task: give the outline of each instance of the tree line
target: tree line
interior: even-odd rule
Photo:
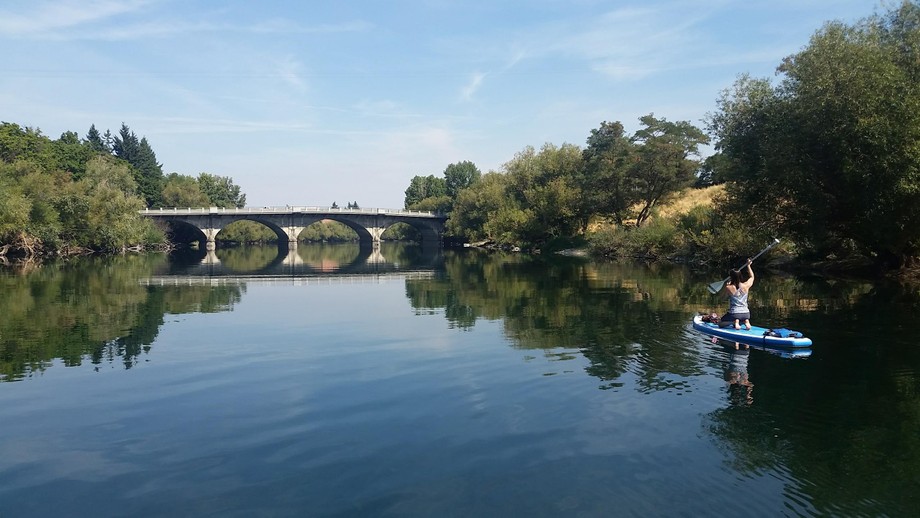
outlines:
[[[29,256],[53,253],[65,255],[85,251],[116,251],[164,243],[165,232],[137,214],[144,207],[178,206],[183,207],[217,206],[222,207],[241,207],[245,205],[245,196],[231,178],[205,173],[194,177],[176,173],[165,175],[147,138],[140,138],[123,123],[117,135],[107,130],[102,135],[92,124],[84,138],[71,131],[64,132],[57,140],[47,137],[38,129],[2,121],[0,125],[0,256],[16,254]]]
[[[551,246],[554,241],[581,239],[602,254],[663,255],[723,259],[751,253],[775,235],[785,239],[787,250],[806,260],[880,264],[892,267],[917,266],[920,255],[920,3],[912,0],[849,24],[832,20],[819,29],[802,50],[785,58],[777,67],[778,82],[742,75],[717,97],[717,111],[706,115],[704,130],[686,121],[672,122],[651,114],[640,119],[640,130],[627,135],[621,122],[603,122],[589,133],[584,147],[568,143],[525,148],[499,170],[482,175],[471,162],[449,165],[442,177],[415,175],[405,193],[405,208],[447,212],[447,233],[462,239],[535,248]],[[724,187],[714,205],[700,206],[674,217],[656,217],[656,207],[687,189],[719,185]],[[702,161],[699,147],[712,143],[716,152]]]

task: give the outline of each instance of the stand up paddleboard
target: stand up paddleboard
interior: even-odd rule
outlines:
[[[693,320],[693,327],[702,332],[709,335],[750,345],[761,345],[780,348],[800,348],[812,346],[812,340],[795,331],[783,329],[772,329],[755,326],[748,330],[743,327],[739,330],[733,327],[721,328],[716,323],[704,322],[702,315],[696,315]]]

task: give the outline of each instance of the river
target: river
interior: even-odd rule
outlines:
[[[791,276],[760,269],[750,298],[755,323],[804,331],[815,343],[801,358],[709,340],[688,325],[696,312],[722,310],[723,302],[705,290],[721,274],[682,267],[412,247],[386,243],[377,250],[351,245],[303,245],[288,254],[264,247],[221,249],[209,254],[147,255],[82,259],[0,272],[0,516],[825,516],[914,516],[920,507],[920,348],[911,332],[920,304],[918,290],[893,283]]]

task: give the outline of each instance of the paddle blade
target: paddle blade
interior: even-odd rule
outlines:
[[[711,283],[708,286],[708,290],[711,294],[715,294],[721,290],[724,285],[729,279],[727,278],[722,280]]]

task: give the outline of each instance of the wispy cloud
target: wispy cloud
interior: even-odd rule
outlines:
[[[515,49],[509,57],[502,69],[503,72],[511,69],[527,57],[527,52],[522,49]]]
[[[474,95],[480,88],[486,75],[485,73],[479,72],[474,72],[468,83],[461,89],[461,99],[465,101],[470,101]]]
[[[303,67],[301,63],[289,56],[276,62],[277,75],[286,83],[302,91],[307,89],[307,84],[302,71]]]
[[[33,35],[80,26],[139,11],[153,2],[149,0],[86,0],[82,1],[67,0],[63,1],[50,1],[25,3],[31,9],[15,12],[8,9],[0,11],[0,34],[14,36]]]
[[[292,22],[288,20],[275,19],[275,20],[262,21],[246,27],[237,29],[260,33],[269,33],[273,34],[282,33],[323,34],[361,32],[369,31],[374,25],[364,20],[356,20],[336,24],[304,25]]]
[[[681,12],[668,9],[642,8],[628,8],[609,12],[581,30],[572,32],[569,36],[559,39],[557,50],[586,60],[597,71],[615,79],[641,79],[657,71],[678,66],[699,47],[695,28],[704,16],[698,13],[683,16]]]
[[[174,14],[155,11],[158,0],[65,0],[25,3],[26,7],[16,10],[0,8],[0,35],[36,38],[50,40],[90,40],[117,41],[157,37],[168,37],[176,34],[225,32],[261,34],[324,34],[365,32],[373,28],[373,24],[363,20],[358,20],[310,25],[284,19],[255,20],[251,23],[227,23],[213,20],[195,21],[173,18]],[[143,20],[132,19],[130,15],[145,12],[148,16]],[[120,18],[117,25],[108,22],[116,18]]]

